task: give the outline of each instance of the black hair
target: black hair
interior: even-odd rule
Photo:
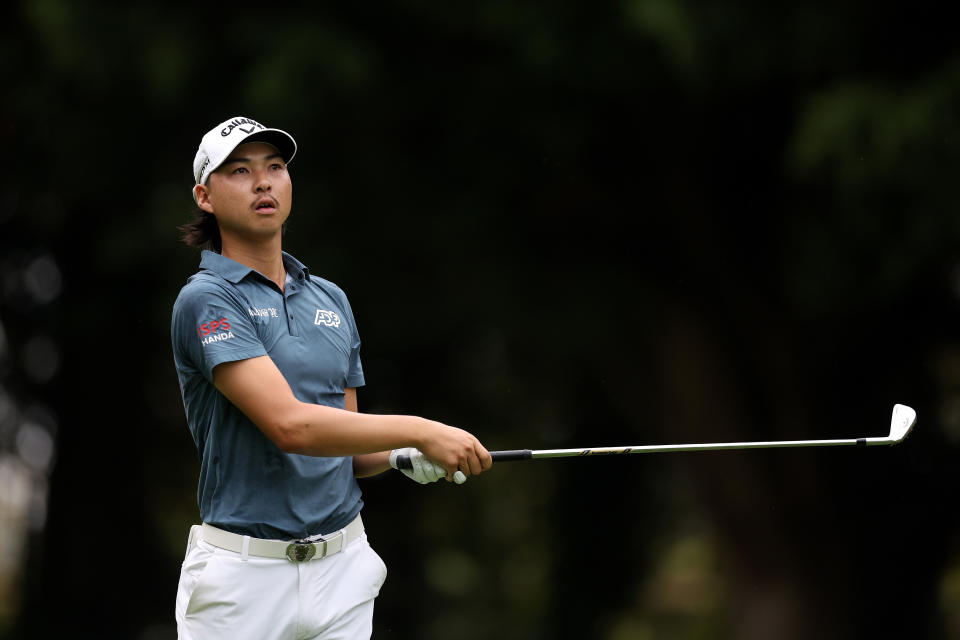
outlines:
[[[181,234],[181,240],[187,245],[220,253],[222,249],[222,240],[217,220],[214,214],[208,212],[198,207],[195,212],[194,218],[191,222],[177,227]]]

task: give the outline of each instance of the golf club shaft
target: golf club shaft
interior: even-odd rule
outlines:
[[[490,451],[492,459],[496,462],[565,457],[578,457],[602,455],[614,455],[665,452],[730,450],[840,446],[869,446],[894,444],[895,440],[888,437],[869,437],[871,438],[816,440],[774,441],[657,445],[650,445],[630,447],[610,447],[571,449],[529,450],[514,450]],[[397,467],[408,469],[412,467],[408,456],[397,456]]]
[[[765,448],[788,448],[838,446],[863,446],[891,444],[891,439],[884,437],[872,438],[817,440],[715,443],[693,444],[651,445],[628,447],[610,447],[573,449],[495,451],[490,453],[495,461],[507,461],[529,459],[592,456],[597,455],[615,455],[663,452],[758,449]]]

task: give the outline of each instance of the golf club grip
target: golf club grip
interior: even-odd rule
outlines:
[[[532,457],[532,450],[504,450],[500,451],[490,451],[493,461],[513,461],[531,459]]]
[[[512,461],[530,459],[532,458],[532,450],[506,450],[502,451],[491,451],[491,456],[494,461]],[[408,455],[399,455],[396,460],[398,469],[412,469],[412,463]]]

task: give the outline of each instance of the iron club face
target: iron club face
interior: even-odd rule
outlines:
[[[889,440],[893,443],[899,443],[910,433],[916,421],[916,413],[914,409],[905,405],[900,404],[896,404],[893,410]]]

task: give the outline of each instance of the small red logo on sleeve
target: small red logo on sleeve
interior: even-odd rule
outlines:
[[[230,324],[227,318],[221,318],[221,319],[203,323],[197,328],[198,334],[201,338],[209,335],[224,331],[230,331]]]

